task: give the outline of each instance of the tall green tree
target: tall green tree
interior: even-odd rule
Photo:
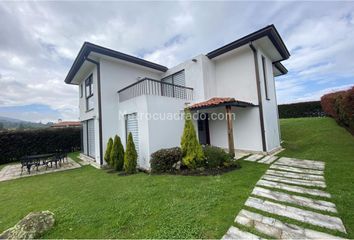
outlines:
[[[111,138],[110,137],[107,144],[106,153],[105,151],[104,159],[108,165],[111,165],[110,160],[110,155],[112,150],[113,144],[113,139]]]
[[[125,155],[124,156],[124,169],[126,173],[131,174],[136,172],[137,160],[137,154],[135,146],[132,135],[133,134],[129,133],[128,138]]]
[[[125,153],[124,152],[124,148],[121,141],[121,139],[118,135],[118,155],[116,163],[115,161],[115,166],[114,166],[117,171],[122,171],[123,169],[124,161],[124,157]]]
[[[205,159],[202,147],[199,143],[197,138],[195,129],[192,121],[192,117],[191,113],[189,109],[185,109],[185,122],[183,134],[181,140],[181,148],[183,155],[182,161],[183,165],[184,165],[191,169],[196,168],[198,165],[200,163]]]
[[[117,163],[118,159],[118,153],[119,149],[118,145],[119,137],[116,135],[115,134],[112,150],[111,148],[110,159],[110,165],[111,167],[115,167]]]

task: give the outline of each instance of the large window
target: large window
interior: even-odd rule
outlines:
[[[85,81],[85,87],[86,105],[86,110],[88,111],[93,109],[94,108],[94,104],[93,83],[93,78],[91,74]]]
[[[266,60],[264,56],[262,56],[262,60],[263,76],[264,82],[265,94],[266,100],[270,100],[268,93],[268,87],[267,72]]]
[[[184,88],[176,87],[175,87],[172,85],[185,86],[185,71],[183,70],[180,71],[166,77],[161,80],[163,83],[167,83],[162,85],[162,95],[165,96],[180,98],[185,98],[186,94],[186,90]]]

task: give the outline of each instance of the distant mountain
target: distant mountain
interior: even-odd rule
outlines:
[[[10,122],[25,122],[25,121],[13,118],[6,117],[0,116],[0,122],[5,122],[3,121]]]
[[[0,116],[0,130],[9,129],[13,129],[11,130],[18,129],[26,129],[43,128],[48,127],[51,125],[50,123],[46,124],[32,122],[20,120],[18,119]]]

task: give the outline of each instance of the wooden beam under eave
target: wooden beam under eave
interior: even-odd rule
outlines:
[[[233,155],[231,156],[235,156],[234,140],[233,137],[233,123],[232,119],[231,106],[226,106],[226,115],[227,127],[228,141],[229,153]]]

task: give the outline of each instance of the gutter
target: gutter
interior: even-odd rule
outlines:
[[[261,129],[262,141],[263,152],[267,152],[266,143],[265,132],[264,121],[263,112],[262,99],[260,83],[259,69],[258,60],[258,56],[257,58],[258,53],[257,49],[254,46],[252,42],[250,42],[249,45],[252,51],[253,51],[255,66],[256,79],[257,87],[258,102],[259,110],[260,125]]]
[[[101,93],[100,68],[100,63],[96,61],[85,56],[84,60],[85,60],[94,64],[97,66],[97,82],[98,100],[98,112],[99,118],[98,116],[99,124],[99,137],[100,155],[100,164],[102,167],[103,163],[103,153],[102,134],[102,120],[101,101]]]

